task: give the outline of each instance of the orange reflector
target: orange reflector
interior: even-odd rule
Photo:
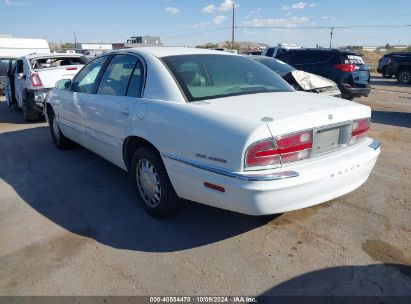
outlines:
[[[225,188],[224,187],[213,184],[212,183],[204,182],[204,186],[211,189],[221,192],[225,193],[223,192],[225,192]]]

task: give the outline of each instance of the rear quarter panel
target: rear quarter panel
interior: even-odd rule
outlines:
[[[134,113],[131,134],[145,139],[151,143],[163,154],[234,171],[242,171],[245,150],[252,142],[262,139],[271,137],[268,127],[265,123],[258,123],[246,120],[242,120],[236,117],[207,110],[195,103],[181,103],[148,99],[143,99],[136,108],[136,113]],[[142,107],[147,109],[147,116],[140,120]]]

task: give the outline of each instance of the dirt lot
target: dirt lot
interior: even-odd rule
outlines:
[[[56,150],[51,142],[46,123],[27,124],[23,122],[21,113],[15,109],[8,109],[1,98],[0,108],[0,295],[264,295],[411,295],[411,86],[399,86],[392,80],[377,78],[372,81],[374,89],[369,97],[356,100],[373,108],[373,123],[370,135],[381,140],[382,152],[375,169],[366,184],[350,194],[315,207],[280,215],[260,218],[246,216],[196,204],[188,204],[177,217],[161,221],[149,217],[136,202],[127,174],[118,168],[83,148],[77,148],[64,152]]]

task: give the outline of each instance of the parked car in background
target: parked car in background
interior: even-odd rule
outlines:
[[[45,94],[54,87],[57,81],[64,78],[65,79],[74,77],[84,64],[88,62],[87,58],[78,54],[33,54],[18,58],[8,73],[6,80],[6,99],[9,106],[15,104],[22,109],[25,121],[31,121],[38,120],[43,111]]]
[[[279,75],[297,90],[327,95],[337,97],[341,97],[341,93],[336,83],[332,81],[321,76],[302,71],[297,70],[291,66],[275,58],[271,58],[264,56],[249,56],[249,58],[258,62],[266,66]]]
[[[411,53],[395,53],[388,57],[389,58],[386,65],[385,68],[385,73],[391,75],[395,75],[395,76],[400,84],[411,84]]]
[[[295,46],[283,47],[277,47],[272,46],[274,47],[268,47],[263,51],[261,55],[263,56],[272,57],[276,57],[282,54],[287,52],[292,49],[297,49],[299,48]]]
[[[6,75],[8,70],[14,62],[18,57],[38,52],[43,53],[50,53],[49,45],[47,41],[43,39],[32,39],[10,38],[0,38],[0,94],[4,94],[5,92]]]
[[[13,58],[3,57],[1,58],[0,59],[0,94],[4,94],[5,92],[6,79],[7,75],[7,71],[11,68],[13,64],[16,60],[16,58]]]
[[[366,181],[380,153],[379,142],[367,137],[371,113],[370,107],[344,100],[296,91],[280,77],[262,65],[243,56],[209,50],[171,47],[155,48],[147,47],[114,51],[92,60],[71,80],[61,80],[46,96],[45,114],[49,122],[52,141],[58,149],[65,149],[74,141],[95,152],[128,172],[136,188],[137,198],[149,213],[157,217],[170,216],[178,207],[180,198],[251,215],[274,214],[307,207],[333,199],[354,190]]]
[[[325,77],[334,81],[338,86],[341,92],[343,98],[350,100],[356,97],[367,96],[371,92],[370,81],[370,70],[361,57],[353,52],[342,51],[335,49],[295,49],[280,55],[277,58],[295,67],[294,68]]]
[[[396,71],[394,71],[395,67],[392,63],[392,57],[398,57],[400,58],[404,56],[407,57],[411,57],[411,53],[401,52],[396,52],[392,53],[384,54],[379,60],[377,71],[379,73],[385,78],[390,78],[395,75],[396,75]]]
[[[248,55],[261,56],[261,55],[263,51],[264,50],[256,50],[252,51],[248,51],[242,54],[244,55]]]

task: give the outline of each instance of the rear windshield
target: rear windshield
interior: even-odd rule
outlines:
[[[272,58],[266,58],[263,57],[259,58],[255,58],[254,60],[266,66],[278,74],[283,77],[295,69],[291,66],[283,62],[283,61]]]
[[[182,55],[180,56],[172,56],[163,58],[165,63],[171,71],[183,90],[188,101],[196,101],[208,99],[232,96],[271,92],[290,92],[294,90],[280,77],[269,69],[260,64],[242,56],[216,55]]]
[[[360,56],[356,55],[352,55],[349,54],[345,55],[341,55],[342,60],[344,64],[364,64],[364,63],[363,59]]]
[[[33,69],[42,69],[56,67],[64,66],[77,65],[83,65],[87,63],[88,59],[85,57],[72,57],[66,56],[68,57],[49,57],[45,58],[33,59],[30,61]]]

